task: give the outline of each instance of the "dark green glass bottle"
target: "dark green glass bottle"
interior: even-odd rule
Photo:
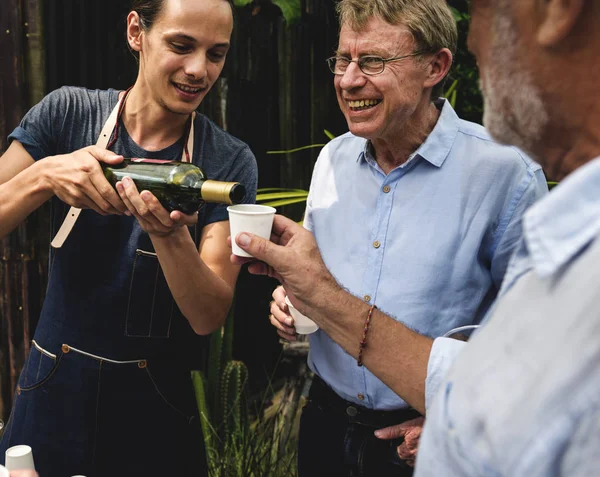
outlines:
[[[211,202],[229,204],[239,204],[245,197],[245,188],[241,183],[207,180],[202,170],[193,164],[184,162],[149,159],[127,158],[117,165],[109,165],[103,164],[104,175],[113,186],[127,176],[131,178],[139,191],[147,190],[154,194],[164,207],[168,210],[179,210],[187,214],[195,213],[205,202]]]

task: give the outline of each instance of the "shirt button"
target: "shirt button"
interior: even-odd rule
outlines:
[[[357,396],[360,401],[363,401],[365,397],[362,393],[359,393]]]
[[[381,245],[379,241],[375,241],[373,244],[374,248],[378,249]]]
[[[384,193],[389,193],[391,189],[390,186],[386,186],[388,185],[384,186],[382,190],[383,190]]]
[[[353,417],[357,415],[358,411],[355,407],[351,406],[348,406],[346,410],[347,415]]]
[[[365,302],[370,302],[371,298],[371,296],[370,295],[366,295],[363,297]]]

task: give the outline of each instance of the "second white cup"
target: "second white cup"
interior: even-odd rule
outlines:
[[[303,335],[310,334],[316,332],[319,328],[317,324],[309,318],[304,315],[297,310],[292,304],[288,297],[286,295],[285,299],[285,303],[287,304],[291,314],[294,320],[294,326],[297,333]]]
[[[276,210],[275,208],[267,206],[255,204],[240,204],[227,207],[229,215],[232,250],[233,254],[242,257],[253,257],[238,246],[235,240],[238,234],[244,232],[248,232],[268,240],[270,239],[271,231]]]
[[[9,475],[9,471],[4,466],[0,465],[0,477],[10,477]]]
[[[35,470],[34,460],[33,459],[32,448],[27,445],[17,445],[7,449],[5,453],[5,466],[10,471],[24,469]]]

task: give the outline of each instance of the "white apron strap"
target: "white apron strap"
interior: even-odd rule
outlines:
[[[69,211],[57,233],[51,242],[51,246],[55,248],[61,248],[74,226],[82,210],[72,206]],[[103,127],[96,143],[98,147],[106,148],[109,140],[117,123],[121,104],[126,99],[127,93],[120,98]],[[194,138],[194,128],[195,112],[192,112],[191,122],[186,145],[182,154],[181,162],[186,162],[186,151],[188,152],[190,160],[193,156]]]

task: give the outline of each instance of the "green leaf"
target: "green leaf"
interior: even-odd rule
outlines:
[[[253,0],[234,0],[234,5],[237,7],[243,7],[253,2]]]
[[[450,7],[451,10],[455,20],[457,23],[461,21],[463,18],[462,14],[455,8],[454,7]],[[237,1],[239,0],[235,0]]]
[[[301,18],[301,0],[272,0],[272,3],[278,6],[281,10],[286,22],[289,24],[295,23],[297,21]]]
[[[451,97],[449,100],[451,105],[454,110],[456,107],[457,92],[455,89],[452,93]]]
[[[311,144],[313,145],[309,145],[287,150],[267,151],[267,154],[285,154],[292,153],[312,148],[321,147],[325,146],[325,144]]]
[[[257,194],[256,200],[261,201],[277,199],[288,199],[305,198],[308,196],[308,192],[304,191],[299,192],[283,192],[269,193]]]
[[[307,191],[300,189],[279,188],[259,188],[257,191],[258,194],[276,192],[292,192],[303,193],[307,193]]]
[[[448,98],[454,93],[457,88],[458,84],[458,80],[454,80],[454,81],[445,93],[444,97]]]
[[[295,199],[290,199],[286,200],[286,199],[264,202],[261,204],[267,206],[276,207],[294,204],[297,203],[306,202],[306,198],[299,198]]]
[[[324,132],[327,137],[331,140],[335,139],[335,135],[334,135],[329,131],[326,129],[325,128]]]

